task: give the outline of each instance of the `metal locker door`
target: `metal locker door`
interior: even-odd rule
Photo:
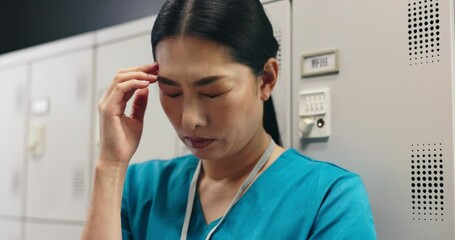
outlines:
[[[151,50],[150,36],[149,32],[154,22],[150,22],[149,29],[143,29],[148,32],[139,36],[138,35],[110,43],[99,45],[96,50],[96,79],[96,91],[98,100],[103,96],[106,90],[113,80],[118,69],[144,65],[153,63],[153,58]],[[144,120],[144,128],[140,144],[131,161],[132,162],[139,162],[152,159],[168,159],[176,156],[176,143],[177,139],[176,134],[170,122],[162,109],[159,98],[159,91],[157,83],[149,86],[149,99]],[[133,100],[131,99],[126,110],[126,115],[129,114]],[[94,134],[99,137],[99,132],[97,127]],[[98,151],[95,155],[95,160],[98,155]],[[95,124],[98,126],[98,119]],[[98,116],[98,111],[95,115]]]
[[[20,66],[0,70],[0,81],[2,86],[3,92],[0,96],[0,108],[2,112],[2,117],[0,117],[0,154],[1,158],[0,163],[0,193],[0,215],[13,216],[22,216],[23,213],[22,208],[24,192],[24,167],[26,143],[25,137],[27,124],[26,120],[27,116],[28,98],[28,83],[27,79],[28,69],[26,65]]]
[[[22,231],[23,223],[18,220],[14,220],[0,219],[0,239],[5,240],[21,240],[23,239],[22,235]]]
[[[281,137],[283,143],[283,147],[287,148],[291,146],[291,109],[292,111],[291,102],[291,3],[287,0],[283,0],[268,3],[264,3],[264,8],[268,16],[273,28],[275,37],[279,43],[280,47],[277,54],[277,58],[279,63],[279,71],[278,80],[272,95]]]
[[[347,0],[341,1],[295,0],[293,4],[293,100],[294,120],[293,131],[298,132],[299,94],[302,89],[306,91],[330,88],[332,134],[321,141],[307,141],[302,145],[296,134],[293,139],[293,146],[312,157],[333,162],[360,174],[368,192],[379,239],[454,239],[454,166],[453,162],[454,116],[454,4],[453,0],[363,1]],[[337,74],[302,77],[302,57],[326,50],[339,50],[339,70]]]
[[[83,227],[82,225],[66,224],[53,224],[25,223],[25,240],[63,240],[61,239],[70,240],[79,240],[81,236]]]
[[[36,218],[74,220],[84,221],[88,206],[90,161],[91,155],[92,91],[93,49],[85,48],[62,55],[34,62],[31,69],[31,105],[30,128],[30,143],[32,147],[28,155],[28,167],[27,190],[26,213],[27,217]]]

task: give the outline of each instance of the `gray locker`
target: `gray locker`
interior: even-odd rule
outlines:
[[[277,58],[279,63],[278,81],[272,95],[274,103],[280,133],[283,144],[286,148],[291,146],[291,68],[291,6],[290,1],[286,0],[264,3],[264,8],[268,16],[273,28],[275,37],[280,44],[280,48],[277,54]]]
[[[111,84],[117,71],[122,68],[126,68],[154,63],[153,59],[150,40],[150,32],[153,25],[154,18],[147,18],[140,21],[130,23],[129,29],[134,29],[127,32],[131,35],[125,35],[124,26],[115,27],[98,32],[96,37],[101,41],[96,49],[96,88],[97,100],[101,99],[105,92]],[[144,120],[144,129],[140,144],[131,162],[140,162],[152,159],[168,159],[176,156],[176,144],[177,138],[174,130],[167,117],[162,109],[159,98],[159,91],[157,83],[149,86],[149,99],[146,114]],[[129,115],[131,107],[134,97],[128,104],[125,115]],[[94,133],[96,138],[99,139],[99,129],[97,126]],[[98,127],[98,112],[96,112],[96,118],[95,123]],[[98,148],[97,146],[95,156],[98,156]],[[136,30],[140,34],[135,34]],[[95,106],[99,101],[95,101]],[[122,36],[119,40],[119,35]]]
[[[0,81],[2,85],[3,92],[0,96],[0,108],[2,112],[2,117],[0,117],[0,154],[1,158],[0,165],[0,193],[0,215],[13,216],[21,216],[23,213],[22,208],[24,192],[24,167],[26,144],[26,133],[28,105],[28,78],[27,80],[28,68],[25,64],[19,66],[4,68],[0,69]]]
[[[34,62],[31,67],[31,104],[29,141],[31,147],[28,154],[26,217],[45,219],[84,220],[88,205],[91,151],[92,107],[92,93],[93,49],[86,47],[78,50],[73,50],[64,54],[50,57]]]
[[[333,162],[360,174],[368,191],[379,239],[454,239],[454,186],[453,181],[454,77],[453,73],[454,11],[452,0],[364,1],[337,1],[295,0],[293,4],[293,133],[293,146],[300,149],[303,153],[314,158]],[[302,107],[309,98],[302,98],[302,91],[318,92],[327,88],[325,103],[329,109],[331,130],[328,137],[299,139],[299,131]],[[328,50],[338,50],[339,72],[333,70],[331,75],[318,70],[310,78],[308,70],[319,65],[318,58],[306,58],[315,64],[302,70],[302,56],[310,56]]]
[[[69,240],[79,240],[81,236],[83,227],[77,224],[62,224],[40,223],[25,223],[25,240],[63,240],[61,239]]]
[[[5,240],[21,240],[23,239],[22,235],[22,231],[23,225],[19,220],[14,220],[0,219],[0,239]]]

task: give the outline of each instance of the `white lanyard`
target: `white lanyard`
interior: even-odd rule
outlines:
[[[260,170],[264,166],[274,150],[275,144],[272,138],[270,138],[270,142],[267,148],[247,178],[240,187],[234,199],[231,203],[227,210],[215,227],[214,226],[205,239],[205,240],[209,240],[218,227],[223,221],[232,208],[236,203],[243,195],[248,187],[252,184]],[[198,165],[195,172],[191,182],[189,191],[185,217],[180,240],[186,240],[188,232],[190,220],[192,212],[197,185],[198,178],[200,173],[201,165],[201,161],[199,161]]]

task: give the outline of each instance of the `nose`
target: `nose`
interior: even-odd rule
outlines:
[[[182,120],[182,125],[185,130],[192,131],[199,127],[201,127],[206,126],[207,122],[203,107],[197,100],[193,99],[190,99],[186,100],[183,107]]]

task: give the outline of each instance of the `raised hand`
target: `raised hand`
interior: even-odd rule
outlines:
[[[104,163],[118,165],[127,165],[138,147],[142,133],[145,113],[148,99],[148,86],[157,81],[158,63],[154,64],[119,70],[109,88],[101,100],[99,101],[98,108],[100,116],[100,156],[99,161],[104,161]],[[132,108],[132,113],[129,117],[125,115],[125,110],[128,102],[133,96],[136,93]]]

